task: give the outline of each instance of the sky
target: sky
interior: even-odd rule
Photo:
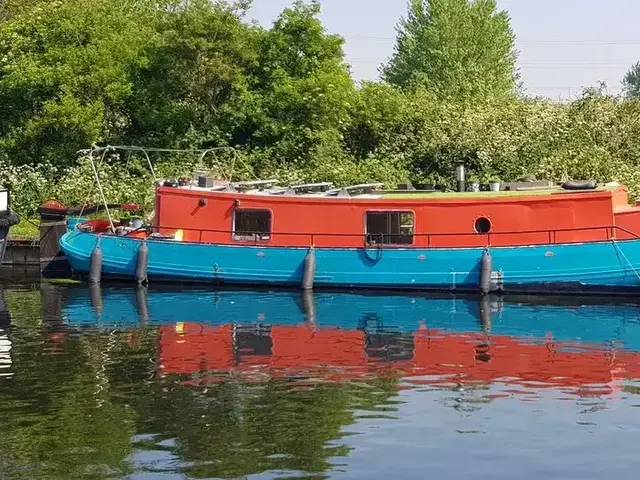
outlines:
[[[637,25],[640,14],[640,0],[498,0],[499,8],[508,11],[516,37],[521,77],[528,93],[563,100],[579,95],[583,87],[593,86],[600,81],[606,82],[609,92],[615,94],[621,91],[621,80],[631,65],[640,59],[640,30]],[[378,67],[392,55],[395,42],[395,25],[406,12],[406,0],[321,0],[322,8],[321,18],[328,32],[339,34],[345,38],[345,52],[355,80],[376,80],[379,76]],[[268,28],[283,9],[291,5],[292,0],[255,0],[248,16]]]

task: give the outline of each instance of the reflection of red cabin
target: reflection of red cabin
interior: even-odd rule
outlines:
[[[602,349],[558,343],[547,340],[543,342],[524,342],[512,337],[504,336],[491,337],[488,342],[480,336],[442,335],[435,337],[422,333],[415,336],[416,343],[414,360],[420,375],[455,375],[456,381],[480,381],[486,383],[501,381],[505,383],[523,386],[552,387],[568,387],[581,388],[591,386],[603,387],[618,379],[640,376],[640,368],[635,366],[640,359],[640,354],[630,352],[618,353],[614,356]],[[439,381],[428,380],[429,385]],[[594,388],[594,393],[603,391]]]
[[[165,373],[192,373],[202,371],[217,371],[229,369],[234,367],[234,350],[231,324],[218,327],[210,327],[197,324],[178,324],[181,326],[177,328],[165,326],[161,327],[161,334],[160,347],[162,359],[162,367]]]
[[[402,376],[418,383],[438,384],[456,382],[502,382],[521,386],[554,387],[567,387],[582,389],[584,393],[611,393],[611,383],[620,378],[640,378],[640,354],[632,352],[612,352],[597,348],[557,343],[550,340],[525,342],[509,336],[484,337],[478,334],[452,334],[422,329],[403,337],[411,342],[410,358],[396,361],[372,358],[367,346],[368,335],[361,330],[315,329],[309,326],[271,326],[254,341],[263,346],[252,350],[251,344],[243,345],[242,334],[232,325],[211,327],[194,324],[179,324],[175,326],[161,326],[160,367],[164,373],[200,374],[231,373],[261,373],[271,377],[292,376],[312,376],[334,381],[347,380],[367,375],[393,374]]]
[[[273,350],[267,366],[277,375],[285,375],[295,372],[299,374],[324,369],[328,374],[330,370],[341,369],[345,367],[356,368],[362,368],[366,363],[366,356],[364,350],[364,332],[356,330],[324,329],[314,329],[303,326],[299,327],[291,326],[273,326],[271,332],[271,336],[273,343]],[[331,377],[336,377],[336,373],[332,373]]]

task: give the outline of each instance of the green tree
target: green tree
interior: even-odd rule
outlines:
[[[136,72],[132,94],[127,105],[130,123],[126,136],[131,142],[165,146],[218,146],[236,143],[236,137],[244,137],[244,131],[250,128],[256,102],[252,79],[247,73],[258,65],[258,41],[264,29],[246,24],[242,20],[248,2],[233,3],[194,0],[189,2],[177,2],[173,8],[160,11],[156,17],[155,38],[146,51],[148,61],[145,66]]]
[[[623,86],[623,90],[627,98],[640,98],[640,62],[636,62],[625,75],[622,81]]]
[[[304,3],[298,0],[292,7],[284,10],[272,27],[261,39],[259,68],[255,75],[260,95],[260,116],[256,120],[256,128],[250,141],[251,147],[257,147],[259,160],[267,165],[272,161],[281,166],[285,164],[305,165],[317,158],[318,149],[340,150],[341,127],[349,121],[350,104],[353,100],[356,90],[344,58],[343,47],[344,40],[339,36],[328,34],[318,17],[320,10],[319,2]]]
[[[12,0],[8,19],[0,24],[0,105],[4,106],[0,120],[0,151],[4,150],[14,163],[35,163],[46,161],[64,165],[74,160],[76,150],[115,134],[127,126],[127,118],[122,111],[123,102],[132,92],[132,73],[146,63],[144,49],[153,37],[152,18],[154,7],[150,2],[123,2],[116,0],[50,0],[21,2]]]
[[[519,78],[516,68],[517,54],[515,50],[515,37],[510,26],[510,19],[505,11],[497,11],[496,0],[409,0],[407,17],[402,19],[397,28],[397,42],[395,52],[388,64],[382,66],[382,76],[387,82],[404,88],[422,86],[442,99],[451,99],[470,102],[510,94],[515,91]]]

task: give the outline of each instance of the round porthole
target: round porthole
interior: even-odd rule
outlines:
[[[490,232],[492,227],[491,222],[488,218],[484,217],[479,217],[475,222],[475,231],[480,234],[485,234]]]

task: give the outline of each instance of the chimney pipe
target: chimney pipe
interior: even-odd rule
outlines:
[[[456,176],[457,182],[458,192],[464,192],[465,190],[465,178],[466,180],[465,172],[465,168],[463,164],[461,164],[457,166],[456,171]]]

